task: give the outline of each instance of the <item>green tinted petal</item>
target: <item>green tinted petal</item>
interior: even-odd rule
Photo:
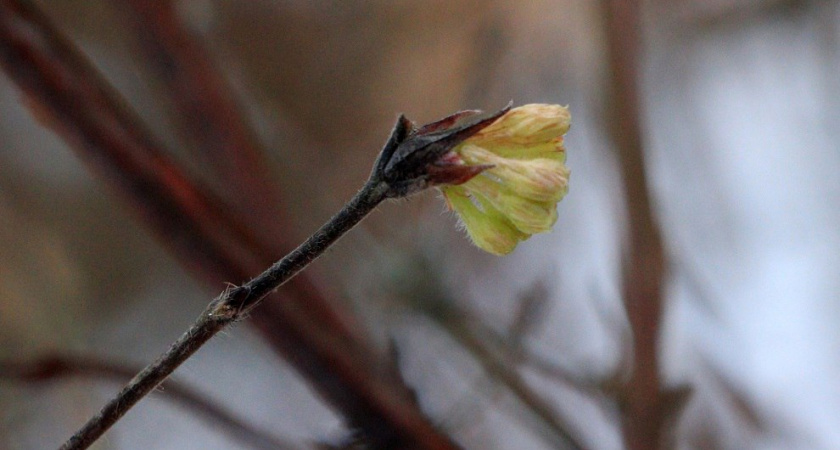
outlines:
[[[463,185],[471,194],[481,201],[485,200],[505,217],[520,231],[526,234],[532,234],[549,231],[557,219],[556,202],[552,201],[536,201],[523,197],[504,185],[481,174]]]
[[[520,231],[496,209],[489,204],[482,204],[481,209],[473,203],[464,189],[457,187],[445,187],[441,189],[446,197],[449,204],[458,214],[470,238],[475,245],[490,253],[498,255],[508,254],[515,248],[519,241],[526,239],[528,236]]]
[[[456,188],[442,188],[451,207],[458,212],[468,233],[475,244],[491,253],[500,254],[508,253],[521,241],[536,233],[549,231],[557,219],[557,203],[567,194],[569,173],[564,163],[566,158],[563,136],[569,128],[570,115],[567,108],[556,105],[532,104],[513,109],[452,150],[465,165],[492,165],[489,169]]]

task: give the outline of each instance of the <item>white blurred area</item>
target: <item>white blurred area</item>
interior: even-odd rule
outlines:
[[[486,2],[483,6],[439,0],[421,6],[381,1],[331,8],[325,2],[263,1],[244,3],[225,1],[180,2],[226,71],[284,178],[303,183],[289,195],[290,207],[303,223],[295,232],[302,237],[356,190],[398,111],[422,123],[458,109],[534,102],[569,103],[574,119],[567,141],[571,186],[553,233],[533,237],[505,259],[481,254],[467,243],[435,194],[383,207],[312,269],[331,292],[351,302],[378,341],[395,343],[406,380],[417,389],[423,408],[468,449],[555,449],[555,435],[531,415],[430,312],[420,313],[439,285],[447,298],[485,328],[521,345],[522,352],[589,387],[623,379],[632,358],[618,279],[624,212],[617,162],[604,130],[604,43],[596,1]],[[651,188],[669,258],[661,353],[667,387],[690,387],[692,394],[673,432],[679,449],[840,449],[840,121],[840,3],[834,1],[664,0],[645,3],[644,59],[640,64],[644,138]],[[32,120],[5,75],[0,88],[0,355],[19,358],[50,351],[82,351],[140,364],[152,359],[186,327],[214,292],[191,281],[59,140]],[[242,325],[202,349],[177,375],[263,430],[295,442],[336,441],[345,436],[339,419],[310,392],[301,379]],[[117,389],[114,384],[75,380],[30,386],[0,381],[0,449],[53,448]],[[95,0],[76,7],[39,2],[81,45],[168,145],[177,149],[158,90],[109,23],[117,18]],[[164,400],[163,392],[141,404],[98,445],[101,449],[188,448],[216,449],[247,448]],[[589,449],[622,449],[616,402],[544,373],[525,363],[516,370]],[[510,334],[526,296],[542,296],[523,337]],[[325,185],[306,185],[305,172],[320,169]],[[345,116],[342,126],[318,128],[318,116],[331,124]],[[283,48],[296,65],[285,67]],[[296,38],[294,33],[309,29],[312,35]]]
[[[840,128],[834,119],[840,111],[840,27],[840,9],[837,2],[753,2],[744,8],[706,11],[695,19],[657,20],[650,14],[650,48],[644,87],[648,115],[649,161],[668,244],[674,256],[667,330],[662,340],[667,374],[674,383],[691,383],[696,391],[679,430],[683,441],[698,447],[707,442],[722,448],[837,448],[840,444],[840,386],[837,381],[840,370],[840,226]],[[667,7],[656,12],[665,16]]]

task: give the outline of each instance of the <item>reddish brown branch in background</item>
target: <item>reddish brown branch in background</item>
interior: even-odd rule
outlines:
[[[87,357],[53,355],[45,356],[33,361],[0,361],[0,378],[29,383],[41,383],[55,381],[61,378],[77,377],[107,380],[124,383],[141,370],[139,368],[123,366]],[[291,449],[297,447],[289,443],[285,442],[254,428],[247,423],[242,421],[221,406],[209,401],[202,395],[185,385],[168,379],[160,388],[167,394],[163,398],[173,401],[207,421],[214,427],[219,427],[221,431],[255,448],[268,449]]]
[[[241,217],[222,207],[223,203],[192,179],[173,161],[112,88],[70,42],[63,39],[46,18],[26,0],[0,0],[0,63],[13,81],[21,88],[34,112],[48,125],[57,131],[104,180],[115,188],[140,218],[178,259],[213,286],[220,288],[222,282],[242,282],[272,262],[271,245],[258,242],[244,225],[251,217]],[[271,345],[283,353],[348,421],[374,442],[421,448],[453,448],[451,440],[432,426],[411,400],[410,394],[397,378],[384,376],[379,369],[379,357],[340,324],[327,320],[331,308],[310,283],[292,281],[282,303],[275,294],[251,319]],[[313,317],[312,311],[323,312]]]
[[[437,323],[445,329],[450,336],[473,355],[491,379],[508,389],[515,399],[522,403],[526,411],[530,412],[535,425],[546,427],[547,431],[541,434],[548,437],[548,442],[565,448],[580,449],[585,448],[571,424],[571,419],[565,416],[567,412],[558,410],[545,396],[533,389],[522,375],[516,370],[513,355],[502,353],[507,349],[497,349],[488,343],[492,341],[481,334],[477,327],[468,325],[464,317],[456,316],[446,317],[438,316]],[[569,384],[575,389],[582,387],[567,377],[557,380]]]
[[[289,227],[276,184],[272,181],[265,155],[231,95],[231,90],[194,34],[188,31],[177,15],[173,3],[168,0],[114,0],[136,31],[136,35],[147,61],[164,84],[168,98],[172,99],[176,110],[173,116],[174,122],[190,142],[196,159],[208,162],[230,207],[238,216],[247,218],[247,227],[257,236],[263,258],[260,270],[291,250],[297,243],[288,240],[286,231]],[[356,330],[357,324],[348,313],[339,314],[321,296],[306,273],[288,286],[307,300],[308,306],[299,310],[305,322],[313,322],[336,334],[338,339],[352,343],[363,339]]]
[[[153,70],[153,74],[162,81],[168,98],[172,100],[175,110],[171,117],[185,139],[191,143],[189,147],[197,160],[209,163],[227,200],[235,200],[230,206],[249,218],[249,224],[260,237],[260,242],[274,245],[272,252],[284,255],[293,244],[283,242],[286,229],[285,216],[276,184],[272,179],[264,152],[231,95],[231,90],[198,38],[186,28],[178,16],[171,0],[111,0],[133,30],[145,61]]]
[[[640,63],[640,13],[638,0],[605,0],[604,5],[610,74],[611,101],[609,118],[614,142],[619,152],[629,216],[628,229],[629,243],[623,271],[623,294],[634,338],[633,347],[634,356],[632,377],[623,394],[624,435],[627,446],[631,450],[653,449],[662,446],[665,403],[659,372],[658,341],[662,311],[662,284],[664,272],[664,249],[652,208],[645,170],[641,132],[637,70]]]
[[[516,312],[516,317],[509,333],[501,333],[488,326],[460,304],[444,286],[440,277],[433,269],[435,263],[417,252],[408,257],[412,265],[411,270],[404,271],[411,276],[396,281],[402,301],[415,312],[431,320],[472,356],[481,366],[488,378],[501,387],[505,388],[526,414],[523,423],[531,427],[551,447],[576,449],[585,448],[568,411],[554,405],[532,386],[518,369],[527,367],[562,384],[564,388],[575,390],[591,395],[598,395],[597,386],[588,385],[580,378],[533,355],[528,355],[522,345],[523,334],[538,320],[532,314],[539,314],[540,303],[545,301],[543,286],[538,286],[521,298],[521,310]]]

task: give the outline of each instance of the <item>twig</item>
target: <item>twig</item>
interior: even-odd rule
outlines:
[[[640,62],[640,6],[638,0],[604,0],[612,97],[612,116],[607,122],[613,124],[612,132],[614,143],[618,147],[629,214],[629,243],[623,269],[623,294],[634,337],[633,347],[634,357],[633,372],[622,399],[625,441],[630,450],[661,448],[666,408],[665,395],[661,384],[657,342],[659,337],[659,326],[662,313],[662,285],[665,263],[664,247],[652,208],[645,170],[640,118],[637,69]]]
[[[212,286],[218,286],[221,282],[245,280],[273,262],[276,257],[266,253],[268,246],[254,239],[242,224],[249,219],[231,214],[215,196],[189,176],[169,157],[136,115],[73,44],[63,37],[39,10],[25,0],[0,0],[0,65],[23,92],[35,116],[57,131],[95,172],[128,201],[129,206],[180,261]],[[430,424],[399,379],[381,371],[377,355],[370,347],[347,333],[333,321],[315,319],[328,316],[333,309],[312,285],[297,276],[284,290],[284,301],[265,301],[259,314],[252,315],[251,320],[271,347],[282,352],[329,403],[338,410],[351,426],[374,441],[393,439],[398,441],[426,443],[429,448],[449,439]]]
[[[535,429],[545,441],[551,445],[563,444],[571,448],[585,448],[579,437],[570,428],[569,422],[541,395],[529,386],[527,382],[515,368],[521,357],[514,354],[519,350],[510,343],[511,337],[502,335],[474,318],[456,302],[430,270],[432,262],[421,256],[415,255],[410,259],[414,269],[411,280],[398,280],[405,303],[430,319],[453,338],[455,342],[469,352],[481,366],[488,378],[507,390],[520,404],[533,420],[524,422]],[[566,372],[551,374],[572,388],[586,389],[577,378]],[[422,287],[411,283],[422,279]],[[592,394],[595,389],[588,389],[587,393]]]
[[[140,49],[147,55],[145,59],[157,73],[176,109],[173,119],[181,132],[194,145],[190,147],[196,159],[207,161],[236,216],[247,218],[248,230],[256,234],[262,262],[249,275],[261,269],[289,251],[296,244],[288,239],[288,220],[279,194],[272,180],[264,152],[239,110],[228,85],[197,37],[180,21],[172,0],[112,0],[135,28]],[[303,275],[290,283],[291,296],[307,306],[295,309],[290,305],[279,308],[263,331],[271,334],[268,339],[280,341],[276,327],[289,320],[305,334],[326,333],[334,336],[336,351],[370,352],[368,348],[353,349],[367,344],[351,315],[328,302],[309,278]],[[303,359],[294,355],[296,348],[306,348],[300,341],[281,346],[282,354],[293,361]],[[312,380],[316,381],[324,376],[312,371]],[[278,320],[278,315],[291,316],[285,320]]]
[[[471,353],[481,365],[488,376],[509,390],[517,400],[519,400],[527,411],[550,431],[550,440],[556,444],[563,443],[573,448],[580,449],[585,447],[575,433],[571,432],[569,424],[544,397],[532,389],[521,375],[512,367],[510,355],[501,354],[498,349],[494,349],[485,342],[466,321],[464,317],[456,313],[444,316],[438,316],[436,320],[458,343]],[[580,388],[578,384],[573,384],[574,388]]]
[[[173,0],[112,0],[135,29],[139,47],[146,56],[145,61],[156,71],[176,109],[173,119],[177,127],[192,145],[190,149],[197,160],[206,161],[216,176],[216,187],[222,187],[222,194],[238,217],[247,217],[248,230],[256,235],[263,257],[259,269],[271,263],[280,255],[287,253],[296,243],[289,242],[288,219],[265,157],[265,152],[244,119],[231,93],[231,89],[197,35],[187,28],[178,16]],[[336,306],[329,305],[309,277],[297,277],[289,287],[307,304],[305,308],[287,308],[279,314],[296,314],[295,321],[309,333],[331,333],[344,348],[365,345],[365,339],[352,315]],[[289,357],[290,349],[302,347],[298,341],[284,348],[283,355]],[[280,323],[273,317],[274,328]]]
[[[362,188],[360,192],[320,229],[296,249],[258,276],[242,286],[227,290],[210,304],[191,327],[156,361],[139,373],[115,398],[108,402],[98,414],[92,418],[70,439],[61,448],[66,450],[86,448],[97,439],[141,399],[156,387],[195,352],[217,333],[253,309],[266,296],[290,279],[319,256],[340,237],[354,226],[386,198],[388,187],[384,182],[374,180]]]
[[[0,378],[4,378],[33,383],[53,380],[64,377],[87,377],[107,379],[122,382],[134,376],[138,371],[133,368],[86,357],[54,355],[42,357],[34,361],[22,362],[0,361]],[[162,386],[166,392],[165,399],[173,400],[219,428],[223,432],[255,448],[268,450],[293,449],[295,445],[281,440],[253,427],[235,416],[221,406],[208,400],[202,395],[184,384],[168,379]]]
[[[406,197],[435,184],[441,170],[437,162],[455,146],[491,123],[508,111],[507,107],[493,114],[481,115],[470,112],[471,118],[452,126],[455,117],[461,117],[463,112],[417,129],[405,117],[401,116],[375,163],[369,180],[355,196],[331,219],[297,248],[248,283],[228,290],[212,301],[190,328],[157,360],[132,379],[126,387],[62,446],[63,450],[85,449],[103,434],[132,407],[165,379],[180,365],[217,333],[254,309],[262,299],[285,283],[318,257],[342,236],[351,229],[385,199]],[[370,433],[368,445],[374,448],[401,448],[422,445],[427,448],[449,449],[456,446],[446,438],[437,438],[432,430],[415,430],[414,433],[425,431],[431,433],[419,441],[398,435]],[[444,179],[451,180],[451,173],[474,172],[470,167],[452,167]],[[411,423],[402,423],[403,427],[417,427]],[[374,415],[364,420],[369,421],[378,421]]]

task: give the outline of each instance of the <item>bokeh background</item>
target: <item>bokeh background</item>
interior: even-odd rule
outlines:
[[[246,210],[282,208],[286,242],[300,242],[360,187],[398,112],[422,124],[463,108],[497,109],[509,101],[569,104],[574,120],[566,141],[572,182],[553,232],[531,238],[506,258],[488,256],[471,246],[434,191],[383,206],[308,270],[314,283],[382,354],[390,355],[430,421],[466,448],[501,449],[571,448],[565,433],[586,449],[644,448],[627,437],[628,411],[635,411],[638,365],[651,361],[663,412],[661,445],[671,448],[840,449],[840,151],[840,128],[833,117],[840,112],[840,4],[834,1],[698,0],[631,2],[544,0],[522,2],[449,0],[340,2],[293,0],[169,0],[180,23],[207,53],[259,146],[282,201],[279,205],[241,204]],[[35,118],[13,80],[4,74],[0,79],[0,353],[3,361],[29,362],[45,355],[84,355],[139,368],[165,349],[224,285],[199,281],[156,240],[123,197],[86,165],[63,139]],[[353,435],[333,408],[245,322],[212,341],[175,374],[177,379],[263,432],[303,448],[348,442]],[[190,149],[203,145],[182,133],[177,101],[147,52],[128,0],[35,1],[64,35],[84,52],[174,158],[227,201],[237,198]],[[55,448],[103,404],[120,383],[76,375],[33,383],[9,377],[0,381],[0,449]],[[168,398],[165,389],[144,401],[99,442],[96,448],[252,448]],[[645,168],[651,208],[662,241],[662,267],[649,268],[663,283],[645,307],[655,326],[640,330],[627,313],[626,262],[635,262],[629,218],[638,204],[622,175]],[[625,129],[616,120],[640,125],[643,165],[626,171]],[[636,75],[638,109],[621,107],[620,74]],[[639,358],[638,335],[655,331],[654,358]]]

